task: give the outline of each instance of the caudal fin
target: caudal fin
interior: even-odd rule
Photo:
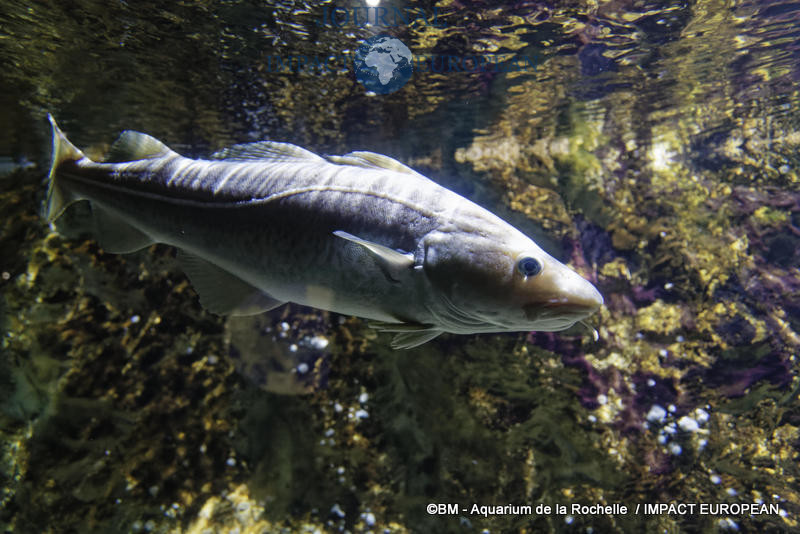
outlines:
[[[58,175],[59,167],[66,162],[77,161],[86,156],[70,142],[58,127],[52,115],[48,113],[48,119],[52,128],[52,162],[48,179],[49,183],[45,211],[46,221],[51,222],[60,216],[66,207],[75,200],[64,187],[60,186]]]

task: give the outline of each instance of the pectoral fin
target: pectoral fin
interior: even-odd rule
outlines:
[[[354,243],[363,247],[373,256],[384,273],[391,282],[398,282],[414,265],[414,255],[410,253],[404,253],[376,243],[359,238],[343,231],[334,231],[334,235]]]
[[[241,316],[258,314],[280,306],[286,302],[274,298],[223,269],[203,259],[180,250],[178,258],[182,267],[198,294],[202,306],[213,313],[220,315],[234,315]]]

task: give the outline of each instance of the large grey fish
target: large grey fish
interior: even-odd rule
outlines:
[[[445,332],[460,334],[532,330],[553,331],[565,329],[596,311],[604,301],[593,285],[542,250],[536,243],[497,216],[387,156],[366,152],[322,157],[294,145],[269,141],[232,146],[204,160],[184,158],[150,135],[131,131],[123,132],[102,164],[91,160],[69,142],[50,116],[53,133],[53,156],[46,209],[48,222],[57,218],[72,201],[90,200],[99,242],[107,250],[124,254],[158,242],[178,247],[179,258],[204,307],[218,314],[246,315],[266,311],[289,301],[371,320],[376,329],[397,333],[391,344],[397,349],[418,346]]]

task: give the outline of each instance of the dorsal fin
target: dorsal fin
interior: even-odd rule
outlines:
[[[400,162],[387,156],[367,151],[351,152],[342,156],[326,156],[328,160],[334,163],[342,165],[352,165],[367,168],[392,170],[392,171],[421,176],[419,173]]]
[[[252,143],[235,145],[231,147],[223,149],[211,155],[209,159],[228,160],[259,160],[282,161],[294,160],[317,161],[323,161],[321,157],[314,153],[293,144],[269,141],[263,141]]]
[[[167,155],[174,152],[160,141],[149,135],[143,133],[130,130],[125,130],[119,137],[111,147],[105,161],[107,163],[116,163],[155,158]]]

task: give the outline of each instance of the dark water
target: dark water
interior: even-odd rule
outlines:
[[[429,2],[381,5],[419,10],[428,20],[382,28],[345,24],[316,24],[338,4],[252,1],[142,2],[107,1],[15,2],[0,3],[0,271],[2,340],[0,364],[0,524],[8,532],[496,532],[786,532],[798,529],[799,492],[800,198],[799,4],[787,2]],[[260,319],[264,338],[246,338],[246,328],[203,311],[168,246],[124,256],[106,254],[82,228],[80,209],[55,233],[39,216],[49,155],[48,111],[76,145],[99,157],[123,128],[148,132],[187,156],[201,156],[234,143],[268,139],[292,142],[323,154],[367,150],[388,154],[501,215],[594,283],[607,305],[587,322],[600,333],[596,342],[589,331],[445,337],[408,352],[395,352],[361,320],[290,306]],[[353,52],[365,39],[380,33],[396,36],[418,57],[440,58],[390,95],[368,94],[346,62],[324,74],[314,69],[275,71],[276,58],[322,57]],[[492,56],[495,68],[471,73],[444,58]],[[697,508],[644,513],[645,503],[697,503]],[[625,512],[573,511],[572,504],[628,506]],[[458,504],[456,514],[429,515],[428,504]],[[482,514],[472,504],[534,507]],[[311,369],[303,384],[292,380],[297,358]],[[735,507],[768,504],[759,516]]]

